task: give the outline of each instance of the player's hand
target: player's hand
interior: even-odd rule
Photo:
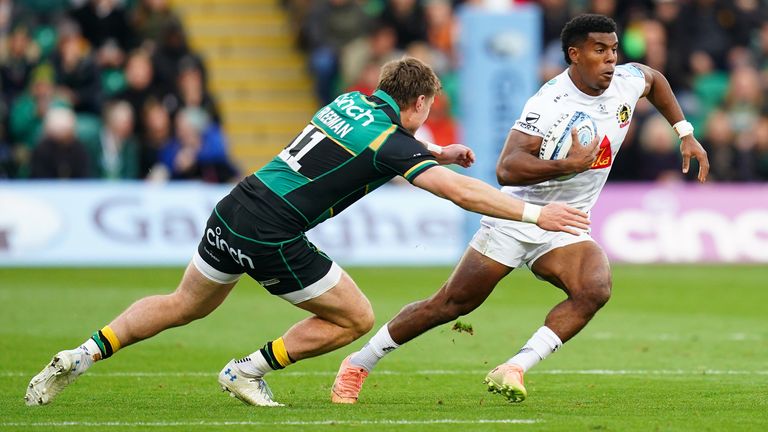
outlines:
[[[695,158],[699,164],[699,169],[697,177],[698,181],[702,183],[705,182],[708,175],[710,165],[708,159],[707,153],[701,145],[692,134],[690,134],[682,138],[680,150],[683,158],[682,165],[682,171],[684,174],[688,173],[690,165],[691,158]]]
[[[576,129],[574,127],[571,131],[572,144],[565,160],[571,161],[572,172],[579,173],[590,169],[597,159],[599,147],[599,136],[597,136],[586,146],[580,145],[579,142]]]
[[[475,156],[473,151],[467,146],[460,144],[453,144],[442,147],[442,153],[436,155],[436,158],[439,163],[443,165],[452,164],[456,164],[466,168],[470,167],[475,161]]]
[[[550,203],[543,207],[536,224],[541,228],[550,231],[561,231],[578,236],[582,230],[586,230],[590,223],[587,214],[581,211],[561,203]]]

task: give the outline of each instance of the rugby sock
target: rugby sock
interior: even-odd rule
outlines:
[[[103,360],[110,357],[122,347],[117,337],[114,332],[109,326],[105,326],[105,327],[97,331],[79,347],[83,350],[95,361]]]
[[[394,342],[388,330],[388,323],[381,328],[377,332],[360,351],[354,354],[350,359],[350,363],[362,367],[368,371],[372,370],[381,358],[390,352],[394,350],[400,346]]]
[[[284,341],[281,337],[264,345],[261,349],[244,358],[235,361],[236,366],[245,376],[260,377],[273,370],[282,369],[295,362],[290,357],[285,347]]]
[[[525,372],[562,346],[562,342],[558,336],[550,329],[545,326],[541,326],[532,336],[517,354],[508,360],[506,364],[515,364],[521,366]]]

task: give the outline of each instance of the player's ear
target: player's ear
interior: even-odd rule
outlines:
[[[419,112],[426,108],[426,96],[424,95],[419,95],[416,100],[415,103],[415,108],[417,112]]]
[[[576,64],[578,63],[579,51],[577,47],[571,46],[572,47],[568,47],[568,55],[571,60],[571,63]]]

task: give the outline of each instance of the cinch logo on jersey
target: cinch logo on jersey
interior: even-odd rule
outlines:
[[[366,121],[361,124],[365,127],[375,120],[370,109],[363,110],[362,107],[355,105],[353,98],[347,93],[336,98],[334,104],[342,110],[348,115],[356,120],[359,120],[364,117],[368,117]]]
[[[222,231],[220,227],[216,227],[215,230],[209,227],[206,231],[206,239],[210,245],[215,247],[220,250],[229,253],[233,260],[237,262],[244,267],[246,266],[245,262],[247,261],[248,265],[251,269],[255,269],[252,259],[243,253],[241,249],[236,250],[228,245],[226,241],[220,237]]]
[[[353,99],[347,93],[336,98],[333,104],[350,117],[355,120],[366,120],[361,123],[362,127],[366,127],[375,120],[374,119],[371,109],[365,109],[355,104]],[[335,112],[330,106],[326,106],[317,113],[316,118],[322,123],[327,126],[340,137],[343,138],[355,128]]]

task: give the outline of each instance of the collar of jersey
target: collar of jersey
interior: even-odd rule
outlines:
[[[576,91],[578,95],[587,98],[591,100],[596,99],[603,97],[608,89],[601,94],[602,95],[594,96],[585,93],[578,88],[575,84],[569,72],[570,68],[564,70],[565,78],[572,90]],[[613,81],[610,83],[613,84]]]
[[[393,108],[398,117],[400,116],[400,111],[399,107],[392,97],[382,90],[378,89],[371,95],[378,97],[384,101]]]

